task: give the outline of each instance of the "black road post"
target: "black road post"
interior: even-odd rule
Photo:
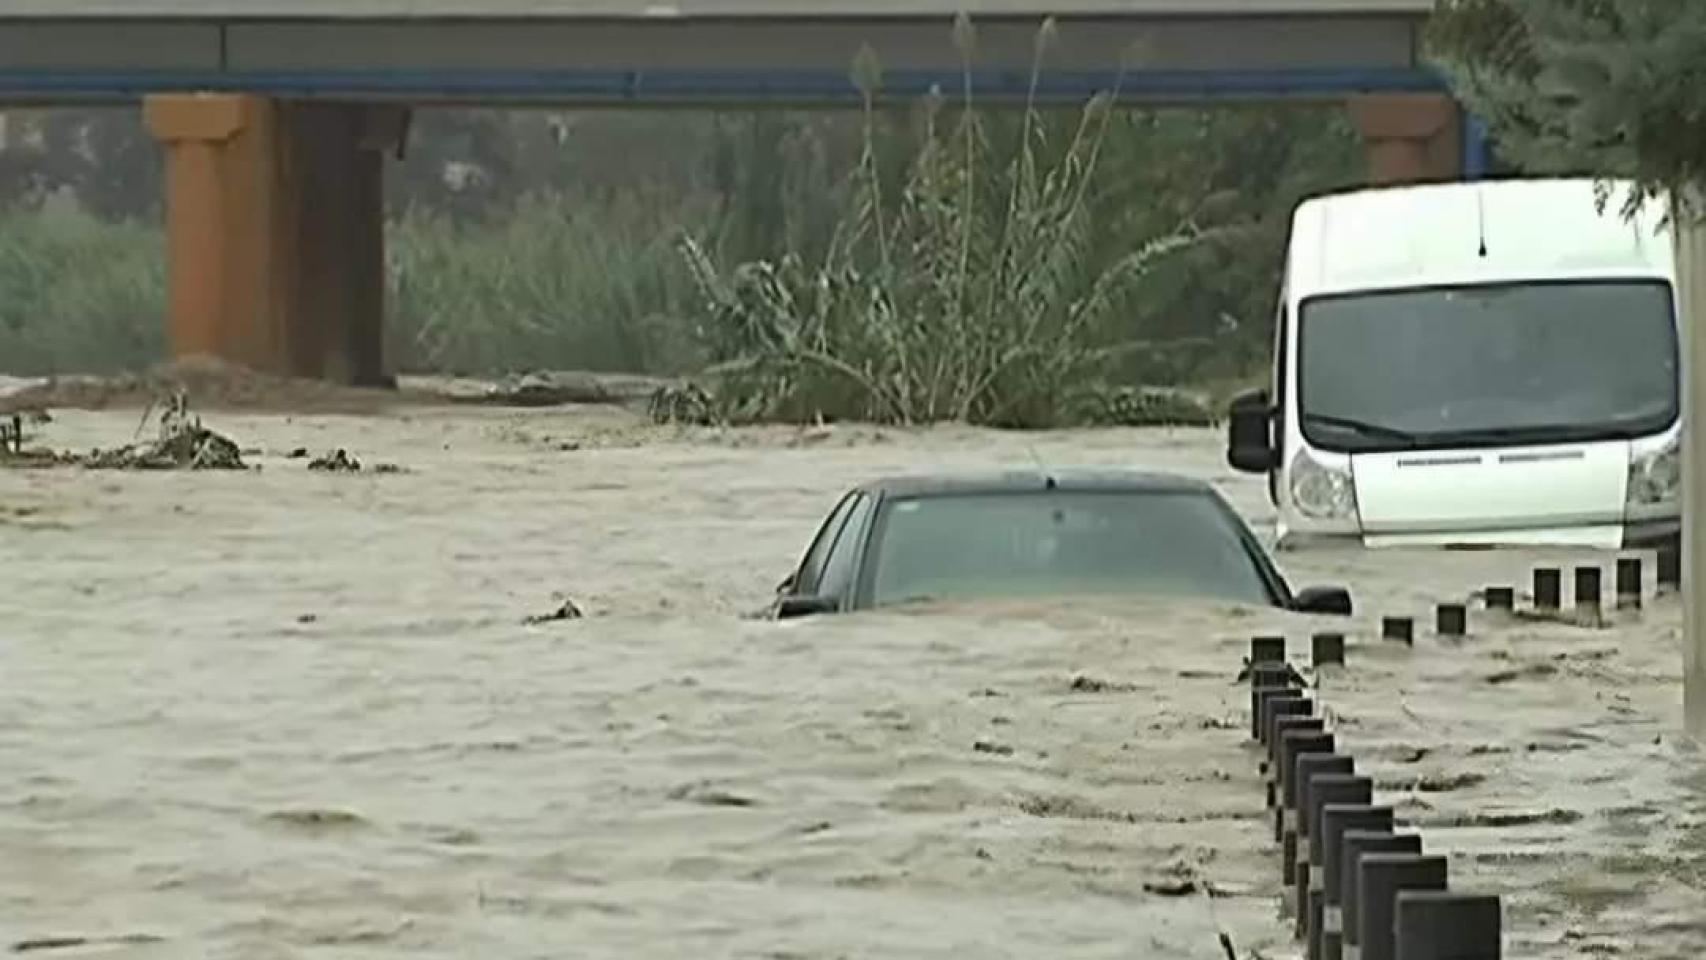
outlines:
[[[1344,927],[1342,912],[1344,892],[1343,865],[1344,836],[1351,831],[1391,835],[1394,821],[1394,809],[1390,806],[1354,805],[1328,803],[1322,807],[1322,829],[1320,834],[1312,837],[1312,880],[1317,874],[1317,866],[1323,882],[1324,902],[1320,935],[1310,937],[1309,960],[1341,960]]]
[[[1421,838],[1415,834],[1401,834],[1386,830],[1346,830],[1341,838],[1340,864],[1342,932],[1342,956],[1347,960],[1357,960],[1360,943],[1359,863],[1365,853],[1385,852],[1418,855],[1422,852]]]
[[[1440,890],[1409,890],[1399,891],[1396,901],[1396,960],[1502,960],[1502,911],[1500,898],[1495,895],[1457,893]]]
[[[1540,612],[1554,613],[1561,609],[1562,576],[1559,568],[1538,568],[1533,571],[1533,591],[1535,608]]]
[[[1252,666],[1259,663],[1284,663],[1286,656],[1286,639],[1282,636],[1261,636],[1250,639],[1250,662]]]
[[[1333,753],[1335,748],[1335,736],[1320,729],[1300,729],[1294,728],[1283,733],[1279,741],[1279,753],[1277,759],[1276,796],[1279,802],[1275,818],[1275,840],[1284,843],[1284,855],[1287,866],[1285,872],[1290,873],[1289,863],[1294,857],[1297,794],[1294,779],[1297,757],[1302,754]]]
[[[1642,606],[1643,596],[1643,569],[1642,560],[1638,557],[1619,558],[1616,564],[1616,604],[1619,609],[1638,609]]]
[[[1313,942],[1321,929],[1325,904],[1324,877],[1317,867],[1322,852],[1319,841],[1323,828],[1323,811],[1327,804],[1368,805],[1373,801],[1373,782],[1371,778],[1344,773],[1317,774],[1303,784],[1298,846],[1296,853],[1298,929],[1299,936]]]
[[[1263,771],[1266,788],[1266,805],[1271,809],[1279,809],[1282,799],[1278,792],[1279,782],[1279,752],[1280,738],[1289,730],[1324,731],[1324,723],[1321,719],[1305,714],[1275,716],[1267,731],[1269,736],[1268,757]]]
[[[1574,578],[1576,607],[1578,614],[1596,619],[1601,615],[1603,603],[1602,569],[1596,565],[1581,565],[1576,568]]]
[[[1358,892],[1359,960],[1396,960],[1396,902],[1399,892],[1407,890],[1444,890],[1447,886],[1447,860],[1444,856],[1395,853],[1365,852],[1358,862],[1357,876]]]
[[[1343,633],[1317,633],[1312,636],[1312,664],[1317,669],[1330,665],[1343,666],[1345,662],[1346,639]]]
[[[1436,610],[1436,632],[1440,637],[1461,638],[1467,634],[1467,609],[1465,605],[1453,603],[1440,603]]]
[[[1293,819],[1295,826],[1289,833],[1295,835],[1295,841],[1284,843],[1284,848],[1295,852],[1292,858],[1281,863],[1285,885],[1300,884],[1303,889],[1307,889],[1307,877],[1298,874],[1297,865],[1304,860],[1307,848],[1304,844],[1303,828],[1307,825],[1303,816],[1307,803],[1308,789],[1314,779],[1325,774],[1351,775],[1354,771],[1354,759],[1334,753],[1299,753],[1291,776],[1289,793],[1292,799],[1291,807],[1298,814]]]

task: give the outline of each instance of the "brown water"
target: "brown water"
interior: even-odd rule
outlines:
[[[1244,956],[1294,957],[1236,675],[1247,636],[1275,625],[1271,613],[1132,605],[917,612],[778,624],[750,621],[844,485],[889,472],[981,466],[1128,464],[1214,477],[1262,530],[1269,523],[1261,483],[1224,472],[1216,436],[1195,432],[995,434],[969,430],[679,431],[642,427],[622,413],[411,408],[380,417],[208,415],[209,424],[258,449],[259,473],[182,475],[0,471],[0,944],[68,938],[54,956],[281,957],[1223,958],[1222,931]],[[1706,957],[1706,762],[1680,745],[1680,611],[1667,597],[1608,629],[1479,619],[1469,643],[1441,643],[1424,628],[1414,650],[1379,644],[1371,629],[1380,613],[1416,613],[1492,582],[1523,583],[1533,555],[1337,552],[1280,556],[1295,583],[1350,582],[1360,604],[1348,670],[1321,681],[1343,740],[1434,850],[1451,854],[1455,886],[1507,894],[1510,957]],[[61,413],[42,439],[77,449],[129,441],[139,412]],[[339,447],[406,473],[312,474],[287,451]],[[588,612],[580,621],[522,625],[566,597]],[[1300,648],[1310,623],[1286,622]]]

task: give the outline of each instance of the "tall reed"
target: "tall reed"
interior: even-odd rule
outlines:
[[[108,223],[80,213],[56,211],[0,214],[0,372],[25,375],[120,371],[148,365],[160,356],[164,338],[162,320],[165,298],[163,239],[155,228],[129,223]]]
[[[923,104],[923,137],[897,189],[885,178],[875,115],[882,67],[867,49],[852,68],[864,102],[865,136],[845,210],[826,253],[811,263],[794,251],[721,269],[701,242],[689,235],[681,243],[703,299],[703,325],[724,416],[739,420],[849,418],[908,424],[947,420],[1029,427],[1049,426],[1061,420],[1087,386],[1094,387],[1121,352],[1142,346],[1127,317],[1116,309],[1125,291],[1164,258],[1201,240],[1190,222],[1141,241],[1109,258],[1093,255],[1093,184],[1113,117],[1114,90],[1092,98],[1059,141],[1034,96],[1055,25],[1046,20],[1036,37],[1028,97],[1013,148],[1003,157],[994,146],[972,90],[975,28],[962,15],[953,33],[964,60],[964,84],[955,110],[939,95]]]

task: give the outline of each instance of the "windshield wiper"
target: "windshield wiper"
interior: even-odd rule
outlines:
[[[1313,413],[1304,413],[1301,418],[1305,423],[1347,430],[1368,438],[1380,438],[1411,445],[1419,445],[1425,438],[1412,432],[1376,423],[1344,417]]]
[[[1427,435],[1429,440],[1439,444],[1533,443],[1581,443],[1605,440],[1629,440],[1656,433],[1657,429],[1644,429],[1627,425],[1558,424],[1554,425],[1526,425],[1480,428],[1441,432]]]
[[[1476,443],[1502,442],[1523,443],[1578,443],[1605,440],[1630,440],[1656,434],[1675,420],[1675,405],[1667,403],[1650,403],[1600,422],[1578,420],[1566,423],[1537,423],[1494,426],[1442,432],[1441,437],[1454,441]]]

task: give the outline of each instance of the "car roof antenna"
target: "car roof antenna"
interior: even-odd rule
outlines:
[[[1488,252],[1483,183],[1478,181],[1475,191],[1477,211],[1479,242],[1478,254],[1480,258],[1487,258]]]

